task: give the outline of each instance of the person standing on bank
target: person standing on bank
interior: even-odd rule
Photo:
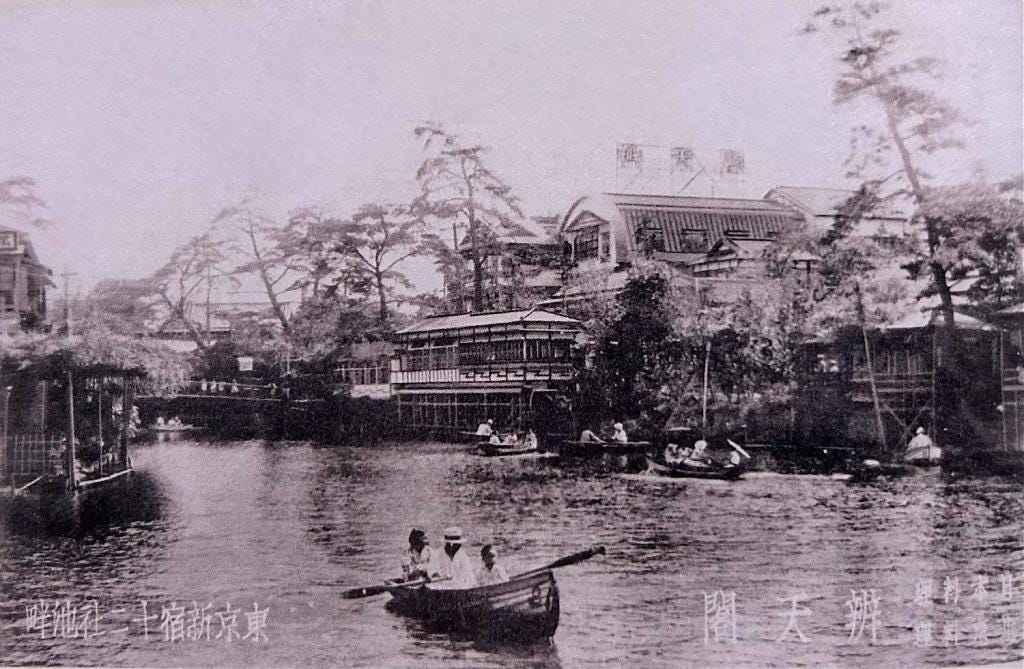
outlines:
[[[454,526],[446,528],[444,535],[444,554],[439,561],[439,573],[442,578],[448,579],[440,586],[446,589],[462,589],[475,587],[478,582],[470,559],[463,548],[465,543],[461,528]]]
[[[503,566],[497,563],[497,556],[491,544],[487,544],[481,550],[481,556],[483,564],[477,574],[477,580],[480,586],[506,582],[509,580],[508,576]]]

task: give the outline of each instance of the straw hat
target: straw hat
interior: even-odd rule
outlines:
[[[451,526],[446,528],[444,534],[444,539],[445,543],[456,545],[460,545],[464,544],[463,534],[461,528],[457,526]]]
[[[925,433],[925,429],[922,427],[918,427],[916,430],[916,434],[923,434]]]

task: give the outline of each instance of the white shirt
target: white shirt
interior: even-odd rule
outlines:
[[[477,429],[476,434],[480,436],[490,436],[492,432],[491,424],[485,423],[481,423]]]
[[[509,580],[508,576],[502,565],[495,563],[493,567],[489,570],[485,565],[481,567],[477,574],[477,580],[480,585],[487,585],[505,582]]]
[[[438,587],[446,589],[460,589],[476,587],[477,581],[473,566],[463,546],[455,554],[451,559],[446,552],[442,552],[438,559],[438,571],[442,577],[450,577],[450,580],[438,583]]]
[[[628,439],[624,429],[617,429],[614,433],[611,438],[612,441],[622,443],[627,443]]]

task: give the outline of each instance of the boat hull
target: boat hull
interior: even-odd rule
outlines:
[[[480,455],[490,457],[512,456],[530,454],[539,452],[536,447],[529,447],[492,444],[488,442],[479,442],[476,448],[476,452]]]
[[[560,613],[559,593],[552,571],[514,578],[508,582],[468,589],[444,589],[429,586],[405,587],[397,585],[389,591],[393,598],[387,605],[393,612],[422,620],[429,631],[468,635],[493,641],[528,641],[552,637],[557,629]]]
[[[742,476],[743,468],[738,466],[700,468],[683,465],[670,466],[647,457],[648,473],[658,476],[673,478],[692,478],[726,480],[736,480]]]

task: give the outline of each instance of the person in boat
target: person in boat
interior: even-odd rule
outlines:
[[[505,444],[515,446],[519,445],[519,440],[518,436],[515,432],[511,432],[513,433],[508,434],[505,440]]]
[[[606,442],[589,429],[584,429],[581,433],[579,440],[582,443],[593,443],[602,444],[606,443]]]
[[[666,463],[670,465],[681,464],[685,458],[682,449],[680,449],[679,445],[673,442],[668,444],[664,452],[664,459]]]
[[[613,427],[614,431],[612,436],[611,441],[618,443],[628,443],[628,437],[625,431],[622,423],[616,422]]]
[[[491,436],[494,431],[493,428],[493,419],[488,419],[487,421],[480,424],[479,425],[476,431],[476,435],[481,436]]]
[[[409,549],[403,560],[403,569],[405,580],[429,579],[437,574],[436,565],[433,552],[423,529],[415,528],[411,530],[408,540],[409,544]]]
[[[695,466],[699,466],[706,467],[712,464],[710,456],[707,452],[708,442],[702,439],[696,442],[691,453],[684,458],[684,464]]]
[[[539,445],[537,437],[533,430],[529,430],[524,438],[524,446],[530,449],[537,449]]]
[[[918,427],[914,436],[908,444],[907,449],[904,455],[904,462],[922,461],[926,461],[930,462],[937,461],[941,458],[941,450],[935,446],[931,439],[926,433],[924,427]]]
[[[159,426],[164,426],[165,424],[165,420],[163,416],[159,415],[156,420],[156,425]]]
[[[448,579],[441,586],[447,589],[460,589],[471,588],[477,585],[476,575],[469,557],[463,548],[465,543],[461,527],[451,526],[445,530],[444,537],[445,542],[444,553],[439,559],[438,572],[441,578]]]
[[[500,437],[497,432],[492,432],[488,441],[489,445],[502,445],[502,441]]]
[[[506,582],[510,579],[509,578],[503,566],[497,563],[497,555],[491,544],[486,544],[481,550],[481,557],[483,564],[477,574],[477,581],[480,586]]]

